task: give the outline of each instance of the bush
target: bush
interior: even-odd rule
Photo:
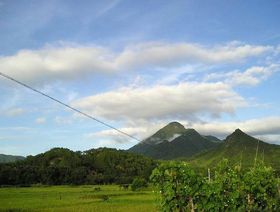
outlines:
[[[161,206],[163,211],[243,211],[280,211],[280,201],[279,186],[272,168],[266,167],[262,164],[257,164],[257,166],[252,168],[248,171],[241,172],[241,168],[239,166],[235,167],[230,167],[227,160],[223,160],[218,166],[212,179],[203,177],[198,174],[185,163],[181,162],[174,162],[164,163],[154,170],[150,178],[160,194]]]
[[[260,164],[255,168],[250,169],[244,176],[244,190],[246,201],[245,206],[246,204],[246,210],[251,211],[265,211],[263,210],[275,211],[280,209],[279,200],[280,202],[279,191],[279,186],[277,180],[274,176],[273,170],[269,167],[266,167],[262,164]]]
[[[131,185],[131,190],[134,191],[139,190],[143,188],[147,187],[147,182],[144,178],[136,177],[133,181]]]
[[[195,173],[186,163],[176,162],[169,162],[161,165],[153,171],[150,179],[157,188],[161,196],[161,206],[164,211],[189,211],[189,210],[193,211],[197,204],[200,200],[200,196],[199,191],[201,191],[204,183],[204,179]]]

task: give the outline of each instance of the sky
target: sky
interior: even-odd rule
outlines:
[[[80,1],[60,0],[37,1],[33,0],[0,0],[0,71],[101,120],[142,140],[172,121],[178,121],[188,128],[193,128],[203,135],[213,135],[223,139],[238,128],[251,135],[270,143],[280,144],[280,21],[280,2],[276,0],[247,0],[210,1],[194,0],[146,0],[86,0]],[[82,116],[50,100],[1,77],[0,82],[0,153],[26,156],[40,153],[55,147],[63,147],[81,151],[105,146],[120,149],[128,149],[138,142],[92,120]]]

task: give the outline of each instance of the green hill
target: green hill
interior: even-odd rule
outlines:
[[[223,158],[227,158],[231,164],[240,164],[245,167],[253,166],[255,161],[256,154],[257,152],[257,159],[262,160],[267,164],[280,171],[280,145],[269,144],[255,138],[243,132],[239,129],[237,129],[230,135],[226,138],[224,142],[220,143],[216,148],[202,153],[197,155],[190,159],[190,163],[198,167],[212,167],[219,163]]]
[[[129,149],[129,151],[141,154],[157,159],[174,159],[182,157],[189,157],[200,152],[216,147],[218,142],[214,142],[201,135],[193,129],[185,129],[184,126],[177,122],[172,122],[155,133],[155,134],[136,145]]]
[[[217,143],[221,143],[223,141],[214,136],[210,135],[207,135],[203,137],[205,137],[205,138],[213,142]]]
[[[118,183],[122,184],[131,183],[134,178],[137,177],[148,179],[152,171],[156,165],[155,161],[149,158],[122,150],[111,149],[107,148],[92,149],[84,152],[76,152],[63,148],[54,148],[46,152],[33,156],[29,156],[24,160],[11,163],[0,164],[0,185],[18,185],[43,184],[57,185],[66,184],[99,184]]]
[[[5,163],[14,162],[19,160],[23,160],[25,158],[21,156],[16,156],[10,155],[0,154],[0,163]]]

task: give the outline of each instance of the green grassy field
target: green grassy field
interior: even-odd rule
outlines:
[[[107,211],[157,211],[157,206],[156,195],[149,189],[142,191],[132,192],[134,191],[120,189],[120,187],[115,185],[111,185],[109,186],[62,186],[40,187],[16,188],[0,188],[0,211],[100,211],[98,212]],[[100,187],[100,191],[95,190],[96,187]]]

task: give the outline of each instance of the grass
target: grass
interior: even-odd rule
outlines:
[[[60,186],[40,187],[18,188],[0,188],[0,211],[96,211],[100,212],[105,211],[115,211],[113,212],[123,211],[127,212],[132,211],[157,211],[157,207],[156,196],[150,188],[143,191],[134,192],[129,190],[122,190],[118,185],[105,185],[103,186]],[[96,188],[96,187],[100,187],[100,191]]]

